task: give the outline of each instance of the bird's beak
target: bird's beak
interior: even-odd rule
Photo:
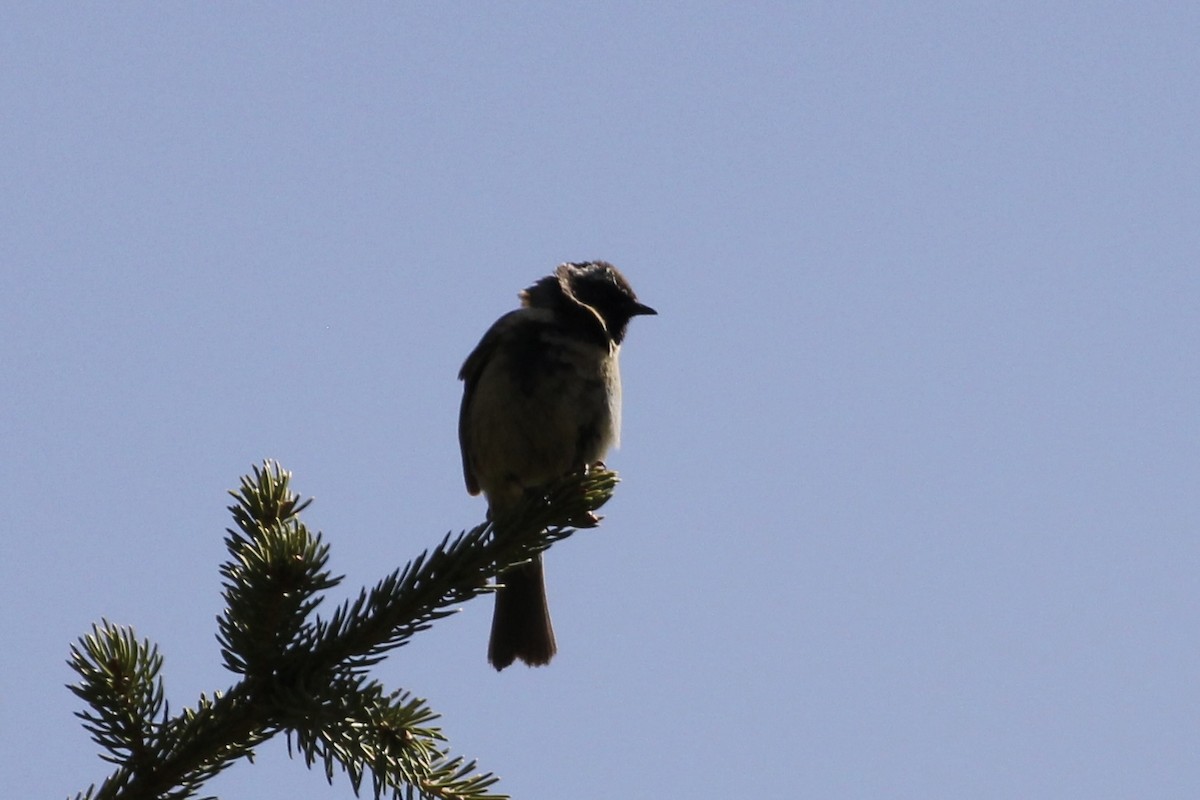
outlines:
[[[657,315],[657,311],[653,308],[640,303],[635,303],[633,309],[633,315]]]

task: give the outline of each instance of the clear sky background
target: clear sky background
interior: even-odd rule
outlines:
[[[160,643],[173,708],[230,684],[215,641],[228,488],[262,458],[278,458],[315,503],[305,519],[326,534],[347,596],[485,513],[463,488],[456,433],[460,362],[521,289],[565,260],[611,259],[661,316],[634,320],[624,351],[625,445],[608,459],[624,478],[602,527],[556,546],[547,567],[561,654],[549,669],[493,672],[484,661],[491,603],[474,601],[377,668],[380,680],[430,699],[456,752],[480,760],[518,798],[1200,798],[1200,364],[1200,7],[1193,3],[856,4],[8,4],[0,14],[0,495],[1,565],[0,773],[7,797],[65,797],[108,774],[74,714],[67,647],[103,616]],[[351,788],[289,760],[281,740],[209,785],[223,797],[350,797]]]

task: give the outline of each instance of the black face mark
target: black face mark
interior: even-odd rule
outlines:
[[[635,315],[653,313],[652,309],[639,303],[631,286],[617,268],[606,262],[589,262],[563,265],[560,269],[566,269],[566,278],[569,291],[577,300],[593,309],[604,320],[609,336],[614,343],[620,344],[624,337],[629,320]]]

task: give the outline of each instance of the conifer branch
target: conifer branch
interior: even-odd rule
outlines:
[[[221,568],[226,609],[218,621],[218,638],[225,667],[240,677],[238,684],[171,717],[164,698],[161,654],[149,640],[138,641],[133,631],[104,621],[72,647],[70,663],[80,680],[70,688],[90,706],[77,714],[116,770],[103,783],[77,795],[80,800],[191,799],[207,780],[240,759],[252,759],[255,747],[281,731],[310,767],[320,762],[328,781],[340,768],[357,794],[368,775],[374,796],[479,800],[502,797],[489,792],[498,778],[449,753],[442,732],[432,725],[438,714],[405,691],[387,692],[366,670],[415,635],[456,610],[450,607],[492,590],[491,576],[528,559],[582,527],[595,526],[595,512],[610,498],[618,478],[603,467],[568,477],[525,500],[505,522],[505,536],[497,537],[490,522],[444,540],[351,601],[341,604],[326,621],[314,615],[326,591],[342,581],[327,570],[329,547],[298,518],[308,503],[290,490],[290,474],[271,461],[244,477],[230,510],[237,528],[226,531],[230,558]]]

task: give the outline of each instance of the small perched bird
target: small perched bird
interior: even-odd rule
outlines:
[[[600,461],[619,438],[621,399],[618,352],[632,317],[658,313],[638,301],[628,282],[612,264],[598,261],[564,264],[520,293],[521,307],[497,319],[465,361],[458,376],[465,384],[458,429],[467,492],[486,495],[491,520],[501,520],[525,493]],[[541,555],[532,561],[504,572],[499,579],[487,660],[499,671],[519,659],[531,666],[546,665],[557,651],[546,598]]]

